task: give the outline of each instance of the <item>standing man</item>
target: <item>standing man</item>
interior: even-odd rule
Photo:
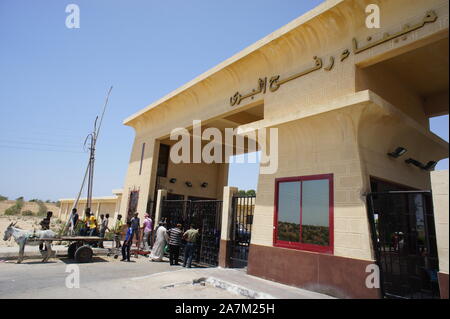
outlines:
[[[168,239],[167,231],[165,227],[165,223],[164,221],[160,221],[159,225],[156,231],[156,239],[149,257],[150,261],[162,261],[163,259],[164,253],[164,249],[167,243]]]
[[[41,229],[44,230],[49,230],[50,228],[50,223],[53,212],[49,211],[48,210],[46,218],[43,219],[40,223]],[[39,250],[42,251],[43,249],[44,244],[41,242],[39,245]]]
[[[116,248],[118,248],[122,247],[120,240],[122,238],[120,238],[121,236],[123,223],[121,219],[122,219],[122,215],[119,214],[117,217],[116,223],[114,229],[114,239],[116,244]]]
[[[40,223],[42,230],[46,230],[50,229],[50,221],[53,213],[50,211],[48,211],[47,214],[46,218],[43,219]]]
[[[186,267],[191,268],[191,265],[194,251],[195,251],[196,244],[199,234],[198,230],[194,228],[194,225],[190,224],[190,229],[186,231],[183,235],[183,239],[185,239],[187,243],[185,249],[185,254],[184,258],[183,267]]]
[[[143,225],[144,225],[144,233],[143,237],[144,245],[144,250],[148,251],[150,250],[149,243],[150,240],[153,227],[153,223],[148,213],[146,213]]]
[[[179,257],[179,252],[181,244],[183,234],[182,229],[182,225],[177,223],[176,227],[172,228],[168,231],[169,239],[169,249],[170,261],[170,265],[179,265],[178,261]]]
[[[120,261],[126,261],[130,262],[130,248],[132,244],[133,232],[132,224],[131,221],[128,221],[127,223],[128,227],[125,238],[125,240],[122,247],[122,260]]]
[[[140,236],[139,232],[140,224],[140,220],[138,216],[138,213],[136,212],[131,220],[131,225],[133,230],[133,234],[132,237],[134,237],[136,237],[136,244],[139,249],[139,244]],[[131,239],[131,243],[132,241],[133,238]]]
[[[88,221],[88,236],[96,236],[97,234],[97,221],[94,215],[95,214],[88,214],[90,215]]]
[[[108,225],[109,221],[109,214],[104,215],[102,214],[100,215],[101,219],[101,223],[100,225],[99,236],[102,238],[106,237],[105,236],[106,231],[109,231]],[[100,248],[104,248],[103,241],[99,241],[99,246]]]
[[[76,208],[74,208],[72,209],[71,218],[69,232],[69,233],[71,236],[75,235],[75,230],[79,219],[79,215]]]

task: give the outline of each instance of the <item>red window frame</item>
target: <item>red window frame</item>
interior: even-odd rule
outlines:
[[[322,174],[320,175],[316,175],[280,178],[275,179],[275,192],[274,215],[274,221],[273,244],[275,247],[279,247],[316,252],[332,254],[334,253],[334,189],[333,174]],[[278,240],[278,208],[279,184],[285,182],[299,182],[315,180],[325,180],[325,179],[329,181],[329,246],[324,246],[318,245],[284,241]],[[302,223],[302,185],[301,183],[300,193],[300,237],[301,239]]]

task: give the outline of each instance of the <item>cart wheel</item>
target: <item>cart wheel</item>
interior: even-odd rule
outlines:
[[[74,242],[70,244],[68,248],[68,258],[73,259],[75,258],[75,253],[78,247],[78,243]]]
[[[75,253],[75,260],[80,263],[87,263],[91,261],[92,260],[93,252],[91,247],[87,245],[85,245],[78,248]]]

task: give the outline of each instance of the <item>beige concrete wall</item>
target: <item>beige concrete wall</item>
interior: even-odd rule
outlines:
[[[426,129],[422,129],[404,114],[400,113],[391,105],[385,101],[380,100],[381,104],[387,108],[382,109],[374,103],[366,108],[361,116],[359,132],[359,139],[361,159],[363,164],[363,175],[367,177],[364,189],[370,190],[369,179],[370,176],[390,181],[413,188],[421,190],[431,190],[430,173],[420,169],[412,165],[407,165],[404,161],[409,158],[413,158],[425,164],[431,161],[436,161],[448,157],[448,143],[437,137]],[[393,159],[385,154],[393,151],[398,147],[403,147],[408,150],[406,154],[399,158]]]
[[[431,177],[433,197],[433,201],[435,220],[439,261],[439,266],[440,272],[447,274],[449,273],[449,170],[442,170],[440,171],[435,171],[431,173]]]
[[[351,105],[333,112],[329,112],[279,125],[279,139],[283,141],[279,146],[279,169],[275,175],[260,175],[257,193],[255,216],[251,243],[266,246],[272,246],[273,234],[275,178],[334,173],[334,254],[339,256],[370,260],[373,256],[369,229],[365,194],[370,192],[370,176],[381,178],[393,182],[419,189],[430,189],[430,173],[407,164],[403,161],[410,156],[424,163],[448,157],[448,144],[431,133],[384,100],[374,95],[374,102]],[[393,159],[386,155],[400,145],[408,149],[408,153],[399,159]]]
[[[98,218],[100,214],[104,214],[109,213],[111,218],[116,216],[118,212],[117,208],[122,196],[119,196],[115,198],[92,198],[91,212]],[[64,221],[65,221],[69,218],[75,199],[62,199],[61,202],[61,208],[59,214],[59,218]],[[79,204],[78,202],[77,210],[80,216],[84,216],[84,211],[86,207],[86,199],[80,199]]]
[[[355,117],[354,112],[341,111],[326,113],[316,116],[295,121],[278,126],[279,132],[279,139],[284,141],[279,146],[279,168],[276,174],[270,175],[260,175],[257,191],[256,205],[252,235],[252,244],[267,246],[273,246],[275,178],[324,174],[334,174],[334,255],[365,259],[371,259],[370,245],[365,206],[361,193],[363,185],[363,180],[358,150],[356,142]]]
[[[202,197],[212,199],[221,199],[224,185],[224,181],[221,178],[221,171],[227,169],[221,164],[182,164],[184,163],[176,164],[171,163],[170,161],[168,169],[168,178],[160,178],[160,185],[170,193],[188,196]],[[184,183],[189,180],[193,186],[188,188]],[[205,189],[200,186],[203,182],[207,182],[208,185]],[[174,184],[169,182],[172,177],[178,179]]]
[[[123,189],[123,193],[120,205],[120,214],[126,219],[129,199],[129,195],[131,191],[139,191],[139,198],[137,210],[142,216],[145,212],[149,198],[156,201],[156,198],[153,198],[154,193],[149,190],[153,190],[156,180],[156,174],[152,174],[156,169],[157,158],[159,143],[154,136],[142,136],[142,134],[138,134],[135,139],[132,149],[127,172],[126,178]],[[141,174],[139,174],[141,162],[142,147],[142,143],[146,143],[142,164]]]
[[[369,89],[382,97],[397,107],[403,112],[411,117],[423,126],[425,127],[429,127],[429,123],[428,118],[425,114],[423,107],[424,103],[423,99],[414,91],[396,78],[386,67],[377,65],[364,69],[357,68],[356,76],[357,86],[357,90],[364,90]]]
[[[253,124],[256,128],[277,127],[279,131],[279,171],[273,175],[260,175],[252,242],[261,245],[272,245],[274,178],[279,177],[333,173],[335,178],[335,255],[372,260],[364,194],[369,190],[369,176],[385,177],[390,180],[419,188],[430,187],[429,174],[390,160],[385,154],[399,146],[407,146],[420,161],[439,159],[446,156],[443,143],[429,134],[420,99],[384,68],[364,77],[357,78],[357,67],[366,67],[421,45],[435,34],[446,30],[448,35],[448,1],[440,0],[348,0],[328,2],[252,46],[140,112],[138,116],[127,119],[125,123],[137,131],[131,154],[120,211],[126,216],[129,190],[140,190],[138,212],[143,213],[148,198],[153,196],[159,139],[166,138],[173,128],[191,128],[193,119],[204,120],[203,124],[246,109],[257,104],[264,104],[264,119]],[[257,88],[257,79],[277,75],[285,78],[314,66],[313,55],[323,59],[324,67],[328,66],[331,57],[335,58],[334,68],[328,71],[323,68],[284,84],[278,91],[256,95],[254,99],[247,99],[238,106],[230,107],[229,99],[237,91],[245,94]],[[364,43],[368,36],[380,37],[385,32],[399,32],[405,23],[419,23],[427,11],[432,9],[438,13],[439,20],[411,33],[400,41],[389,41],[359,54],[352,53],[352,38]],[[365,7],[372,3],[380,5],[383,15],[381,30],[367,29]],[[372,88],[379,95],[364,102],[358,101],[362,95],[356,91]],[[180,170],[181,179],[195,179],[195,174],[189,173],[190,168]],[[142,142],[146,143],[142,172],[139,176]],[[351,52],[347,59],[340,61],[340,55],[346,48]],[[377,78],[386,77],[385,82]]]
[[[162,177],[159,181],[159,186],[167,190],[171,193],[188,196],[192,196],[203,197],[213,199],[222,199],[223,187],[227,184],[228,176],[228,164],[207,164],[203,163],[185,164],[183,163],[175,164],[169,160],[167,178]],[[156,201],[154,194],[156,183],[157,161],[160,142],[154,139],[153,143],[148,143],[149,137],[144,137],[136,140],[134,144],[124,188],[124,194],[120,206],[120,212],[123,216],[127,215],[129,197],[129,193],[133,190],[139,190],[139,198],[137,210],[141,217],[146,211],[148,200]],[[145,141],[146,144],[141,173],[139,173],[141,159],[142,145]],[[185,185],[185,181],[190,181],[194,187],[189,188]],[[203,182],[207,182],[208,186],[204,188],[199,187]],[[170,178],[177,178],[176,183],[169,183]]]

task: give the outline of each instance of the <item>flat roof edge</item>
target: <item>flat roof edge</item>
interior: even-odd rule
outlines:
[[[190,88],[214,74],[254,52],[266,45],[307,22],[345,1],[346,0],[326,0],[326,1],[280,28],[242,50],[231,57],[203,73],[187,83],[178,88],[146,107],[126,118],[122,123],[131,127],[130,122],[148,111],[165,102],[184,91]]]

